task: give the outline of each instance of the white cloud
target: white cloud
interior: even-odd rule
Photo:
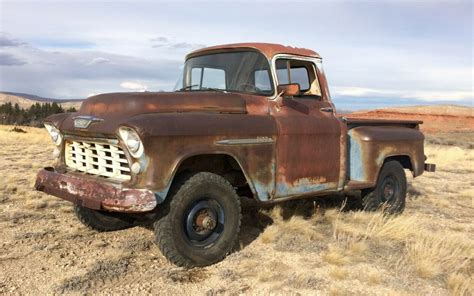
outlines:
[[[372,96],[392,96],[396,94],[396,92],[389,90],[374,89],[370,88],[354,87],[334,87],[332,92],[334,95],[345,96],[359,97]]]
[[[89,65],[106,64],[111,62],[110,59],[109,59],[102,57],[98,57],[94,58],[89,62],[86,64]]]
[[[425,101],[430,101],[434,102],[439,101],[462,101],[473,102],[474,98],[474,93],[471,91],[416,91],[400,96],[403,98],[413,98]]]
[[[148,86],[140,82],[129,81],[125,81],[121,83],[120,86],[125,89],[139,91],[146,91],[148,88]]]
[[[192,43],[173,40],[167,37],[162,36],[158,36],[158,37],[153,38],[150,40],[152,44],[151,47],[154,48],[165,48],[173,50],[180,50],[178,49],[189,50],[196,49],[206,47],[206,45],[201,43]]]
[[[444,90],[440,91],[424,90],[400,90],[378,89],[355,87],[334,87],[332,92],[333,96],[359,97],[384,98],[396,98],[420,100],[429,102],[446,101],[459,101],[472,102],[474,98],[474,94],[472,91]]]
[[[109,52],[84,50],[62,49],[58,51],[44,50],[25,43],[21,43],[25,45],[14,47],[3,47],[0,56],[0,90],[34,94],[46,97],[73,99],[83,98],[92,93],[97,94],[123,90],[120,83],[127,82],[139,82],[141,86],[135,86],[128,84],[124,84],[126,88],[138,91],[148,89],[156,90],[160,89],[171,90],[180,72],[179,68],[182,63],[180,60],[164,59],[160,57],[140,57],[114,54]]]

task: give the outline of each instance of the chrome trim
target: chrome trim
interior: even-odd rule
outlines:
[[[287,54],[278,54],[273,56],[270,62],[270,66],[273,80],[275,87],[275,92],[273,96],[268,98],[271,100],[275,100],[278,96],[277,90],[278,82],[276,71],[276,60],[279,59],[288,59],[297,60],[308,61],[314,63],[315,68],[316,67],[318,62],[322,63],[322,58],[311,57],[307,57],[295,55]]]
[[[266,144],[271,144],[275,142],[274,139],[267,137],[259,137],[261,138],[256,138],[236,139],[227,139],[216,141],[215,144],[220,145],[245,145]]]
[[[105,119],[95,117],[93,116],[75,116],[77,117],[73,117],[74,125],[75,128],[82,129],[87,129],[92,123],[96,122],[100,122],[104,120]]]
[[[64,139],[70,140],[85,141],[91,142],[106,143],[117,145],[118,145],[119,142],[118,139],[104,138],[83,137],[79,136],[71,135],[64,135]]]

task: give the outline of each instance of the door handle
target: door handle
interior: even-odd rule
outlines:
[[[319,111],[324,112],[331,112],[331,113],[333,112],[333,108],[331,107],[323,107],[319,109],[321,110]]]

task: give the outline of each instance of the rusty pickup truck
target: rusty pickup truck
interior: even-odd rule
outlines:
[[[346,119],[336,116],[320,56],[312,50],[265,43],[241,43],[204,48],[187,54],[182,74],[174,92],[109,93],[90,97],[84,101],[78,112],[53,115],[46,119],[45,126],[56,147],[54,153],[56,160],[54,167],[47,167],[38,172],[35,189],[73,202],[76,215],[83,224],[98,231],[109,231],[127,228],[142,220],[153,219],[157,244],[166,258],[177,265],[188,267],[209,265],[221,260],[231,251],[237,240],[241,222],[241,201],[245,197],[263,205],[295,199],[337,194],[360,197],[365,210],[373,211],[382,208],[388,213],[401,213],[404,209],[407,186],[405,169],[415,177],[426,171],[435,171],[435,165],[425,163],[424,137],[419,129],[420,121]]]

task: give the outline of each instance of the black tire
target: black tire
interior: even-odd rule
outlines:
[[[388,161],[383,165],[378,178],[377,183],[375,188],[363,192],[362,197],[362,204],[365,211],[375,211],[381,209],[390,214],[398,214],[403,212],[405,205],[407,186],[406,176],[402,165],[397,161]]]
[[[171,262],[179,266],[188,268],[200,266],[207,266],[222,260],[227,254],[231,252],[236,243],[240,229],[241,217],[241,207],[239,197],[230,183],[221,176],[206,172],[199,172],[174,185],[162,208],[165,212],[161,218],[154,223],[155,236],[156,242],[164,256]]]
[[[128,228],[133,227],[135,219],[126,214],[122,213],[118,213],[101,211],[91,209],[80,206],[75,204],[74,209],[75,214],[79,221],[87,227],[100,232],[121,230]]]

